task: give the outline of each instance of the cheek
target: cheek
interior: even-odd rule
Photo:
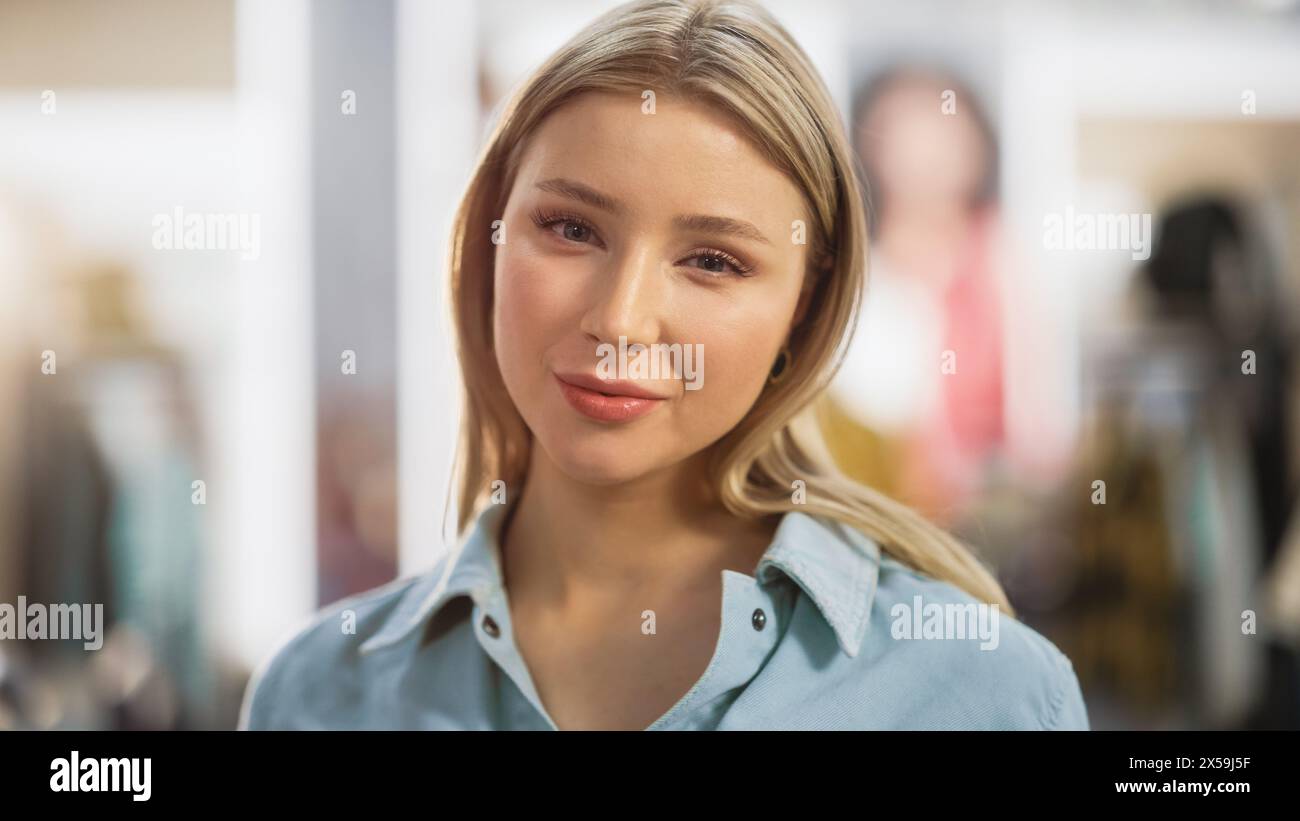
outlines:
[[[785,337],[779,330],[788,326],[789,315],[779,310],[756,312],[744,312],[735,316],[712,316],[708,322],[701,323],[702,333],[696,339],[704,345],[704,376],[702,389],[684,393],[688,405],[699,411],[695,418],[708,425],[710,436],[721,436],[741,421],[767,383],[771,365]]]
[[[564,287],[566,278],[549,263],[521,248],[502,246],[498,251],[495,274],[494,329],[498,362],[508,386],[523,384],[540,374],[546,351],[564,337],[565,329],[571,327],[575,296]]]

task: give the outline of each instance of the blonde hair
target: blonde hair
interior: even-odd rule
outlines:
[[[839,473],[807,411],[829,383],[852,336],[866,279],[866,215],[855,161],[837,111],[815,68],[784,28],[759,5],[731,0],[638,0],[608,11],[569,41],[525,81],[507,103],[487,143],[454,219],[450,263],[451,306],[466,394],[458,458],[460,533],[468,527],[491,483],[499,478],[509,487],[523,486],[533,437],[508,395],[493,352],[494,245],[490,240],[491,225],[502,214],[526,140],[549,113],[578,94],[594,90],[678,95],[729,111],[767,158],[802,188],[812,220],[805,287],[813,289],[804,318],[792,331],[786,344],[792,357],[780,382],[767,385],[744,420],[711,446],[709,482],[728,511],[745,518],[795,511],[819,515],[860,530],[901,563],[1012,612],[1000,584],[965,546],[910,508]],[[803,480],[807,499],[796,505],[791,490]]]

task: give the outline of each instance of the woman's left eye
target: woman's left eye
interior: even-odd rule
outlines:
[[[576,242],[585,242],[590,239],[591,233],[588,227],[580,223],[568,220],[563,220],[551,224],[552,229],[557,224],[561,226],[561,235],[566,239]]]
[[[730,275],[741,276],[749,276],[753,266],[746,265],[733,256],[724,252],[710,249],[696,252],[686,259],[697,262],[689,267],[699,268],[711,277],[725,277]]]

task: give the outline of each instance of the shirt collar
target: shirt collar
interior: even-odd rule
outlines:
[[[378,632],[360,646],[360,652],[365,653],[397,643],[434,616],[448,601],[459,596],[469,595],[477,601],[483,601],[495,585],[501,585],[502,574],[498,550],[500,529],[506,509],[505,505],[490,504],[479,514],[470,532],[445,562],[441,562],[431,571],[417,578],[416,582],[403,594],[397,606]]]
[[[876,542],[855,529],[829,519],[793,511],[785,513],[769,546],[755,568],[755,581],[764,586],[783,576],[792,580],[811,598],[846,654],[856,656],[862,644],[876,590],[881,552]],[[452,598],[467,595],[482,603],[502,582],[498,537],[507,506],[490,504],[479,514],[472,529],[453,554],[409,587],[379,631],[360,646],[362,654],[396,643],[427,622]]]
[[[858,655],[866,630],[877,586],[881,553],[877,543],[856,529],[833,520],[796,511],[785,513],[770,545],[756,567],[756,578],[763,586],[782,575],[795,581],[814,603],[834,632],[841,649],[851,657]]]

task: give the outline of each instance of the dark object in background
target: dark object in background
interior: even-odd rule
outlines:
[[[1289,480],[1292,474],[1289,421],[1300,409],[1289,407],[1295,351],[1280,312],[1282,302],[1273,259],[1239,206],[1225,198],[1212,195],[1185,199],[1163,215],[1158,231],[1156,252],[1142,272],[1158,315],[1200,324],[1221,352],[1218,387],[1243,414],[1259,520],[1263,573],[1270,573],[1281,549],[1297,495]],[[1300,726],[1300,662],[1293,651],[1276,644],[1268,645],[1266,690],[1245,725],[1253,730]],[[1243,373],[1244,356],[1248,351],[1254,354],[1254,374]]]
[[[1198,322],[1221,346],[1223,387],[1235,395],[1245,415],[1250,441],[1252,471],[1257,489],[1265,568],[1269,566],[1279,550],[1295,499],[1295,489],[1289,486],[1289,418],[1300,409],[1288,408],[1288,380],[1295,356],[1279,315],[1280,296],[1269,256],[1247,224],[1238,207],[1223,198],[1208,196],[1185,200],[1164,214],[1157,233],[1157,249],[1142,273],[1155,299],[1152,307],[1159,316]],[[1254,352],[1256,378],[1241,379],[1244,351]]]

